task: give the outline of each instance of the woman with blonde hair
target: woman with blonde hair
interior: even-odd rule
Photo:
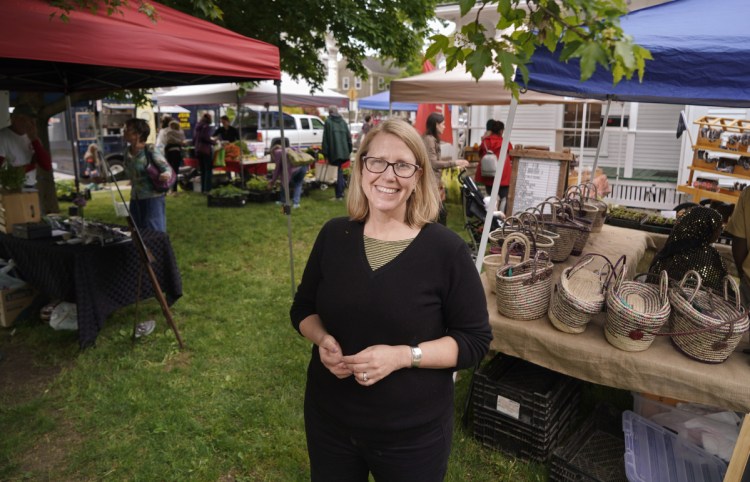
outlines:
[[[364,140],[353,166],[347,201],[349,216],[333,219],[323,226],[313,247],[290,312],[293,327],[314,344],[308,369],[305,402],[305,423],[312,480],[367,481],[370,473],[377,480],[406,481],[439,481],[445,477],[452,439],[453,421],[453,370],[475,366],[487,353],[492,336],[483,289],[466,243],[457,234],[435,222],[440,206],[435,179],[424,144],[415,129],[406,122],[394,119],[375,126]]]

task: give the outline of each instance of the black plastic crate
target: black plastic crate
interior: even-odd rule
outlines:
[[[499,354],[475,374],[472,398],[474,436],[485,446],[497,449],[514,456],[528,458],[543,462],[547,460],[578,412],[580,397],[580,381],[510,356]]]
[[[547,462],[555,449],[570,429],[573,418],[573,413],[577,412],[577,406],[572,405],[554,424],[551,431],[544,434],[531,435],[522,431],[513,430],[507,423],[507,417],[501,417],[486,411],[475,413],[474,424],[474,436],[483,446],[501,451],[512,456],[535,460],[541,462]]]
[[[581,384],[579,380],[530,363],[520,359],[498,353],[492,360],[475,374],[472,400],[475,408],[480,405],[497,411],[500,396],[512,406],[518,405],[518,421],[537,428],[547,428],[550,419],[561,404],[573,392],[579,392]]]
[[[627,482],[624,460],[625,445],[621,419],[622,415],[620,411],[608,405],[600,405],[583,424],[562,446],[554,451],[551,458],[550,481],[555,482]]]

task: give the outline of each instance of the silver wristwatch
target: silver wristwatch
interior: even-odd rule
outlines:
[[[422,349],[417,346],[412,346],[411,348],[410,346],[411,352],[411,367],[414,368],[418,368],[421,362],[422,356]]]

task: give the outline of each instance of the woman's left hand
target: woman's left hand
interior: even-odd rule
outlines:
[[[407,353],[409,347],[403,346],[375,345],[365,349],[354,355],[343,357],[343,361],[349,368],[354,375],[359,384],[365,386],[370,386],[385,378],[393,372],[408,365],[406,357],[410,363],[410,352]]]
[[[169,181],[169,180],[171,176],[169,172],[161,172],[159,176],[159,180],[163,182]]]

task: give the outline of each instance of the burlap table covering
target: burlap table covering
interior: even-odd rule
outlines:
[[[727,362],[717,365],[710,365],[691,360],[674,348],[668,337],[658,337],[647,351],[640,352],[624,352],[610,345],[604,337],[603,326],[606,314],[598,314],[582,334],[567,334],[555,329],[547,317],[530,321],[519,321],[506,318],[497,312],[495,298],[483,277],[493,335],[492,349],[583,380],[607,386],[640,392],[644,392],[746,412],[750,411],[750,357],[739,352],[749,344],[742,342]],[[650,233],[605,225],[601,233],[592,235],[584,251],[602,254],[614,261],[623,253],[628,256],[628,273],[634,273],[638,262],[649,247],[654,248],[654,241]],[[563,269],[576,263],[581,258],[572,256],[567,262],[557,264],[553,275],[556,281]]]

